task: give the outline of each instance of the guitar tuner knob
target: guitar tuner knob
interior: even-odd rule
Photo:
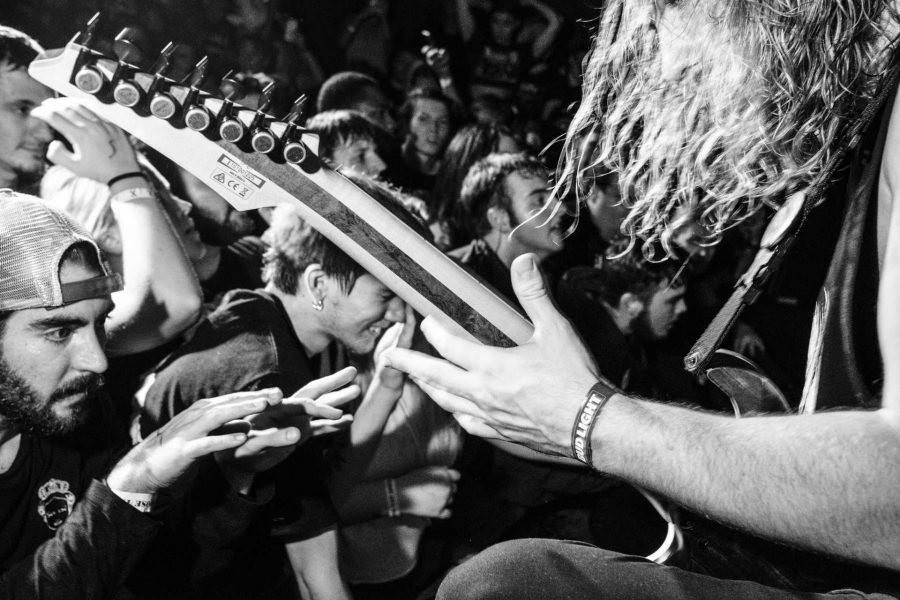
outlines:
[[[99,93],[103,88],[106,82],[102,74],[96,67],[89,65],[85,65],[76,73],[74,81],[76,86],[83,91],[95,95]]]
[[[258,130],[251,136],[251,147],[257,152],[266,154],[270,152],[276,147],[276,139],[273,133],[268,130]]]
[[[185,123],[187,127],[195,131],[201,132],[208,129],[212,122],[212,116],[209,110],[200,105],[192,105],[185,113]]]
[[[283,151],[283,155],[286,161],[287,162],[293,164],[300,164],[306,159],[307,153],[306,146],[300,141],[292,141],[285,144]]]
[[[142,100],[144,93],[138,84],[131,80],[122,80],[116,84],[113,92],[113,96],[116,102],[121,105],[130,108],[137,106]]]
[[[167,120],[175,116],[178,111],[178,107],[176,101],[168,94],[162,93],[158,93],[154,95],[149,104],[149,109],[152,114],[160,119]]]
[[[236,118],[232,117],[228,117],[223,120],[219,126],[219,135],[224,140],[233,143],[237,143],[244,137],[246,129],[243,123]]]

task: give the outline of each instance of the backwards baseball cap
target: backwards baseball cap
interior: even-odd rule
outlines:
[[[53,209],[37,198],[4,189],[0,191],[0,310],[5,311],[42,307],[55,308],[90,298],[101,297],[122,289],[121,279],[109,267],[91,236],[77,223],[62,213]],[[61,283],[59,278],[62,259],[68,250],[76,244],[87,244],[95,252],[101,272],[98,276],[74,282]]]

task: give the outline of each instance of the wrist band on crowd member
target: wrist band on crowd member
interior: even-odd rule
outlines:
[[[145,187],[139,187],[135,188],[130,188],[116,193],[110,196],[110,203],[118,202],[126,202],[139,199],[155,198],[155,193],[151,188]]]
[[[154,494],[146,493],[127,492],[109,488],[114,494],[139,511],[146,513],[151,511],[153,506]]]
[[[599,414],[611,396],[621,391],[608,383],[600,380],[591,387],[583,404],[576,417],[573,427],[571,441],[572,451],[575,458],[589,466],[593,466],[592,459],[592,450],[590,440],[590,436]]]
[[[392,518],[400,516],[399,499],[397,488],[396,479],[387,478],[384,483],[387,502],[387,516]]]
[[[121,174],[113,177],[107,182],[107,186],[110,187],[117,182],[128,178],[135,177],[140,177],[149,182],[149,178],[144,172],[140,171],[134,171]]]

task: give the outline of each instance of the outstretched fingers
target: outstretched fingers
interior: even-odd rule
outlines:
[[[296,392],[292,397],[302,397],[316,399],[320,396],[326,393],[349,384],[352,382],[356,375],[356,369],[353,367],[347,367],[330,375],[315,380],[309,383]]]
[[[546,288],[546,284],[533,254],[525,254],[516,258],[511,265],[511,282],[519,302],[534,325],[537,333],[544,326],[548,326],[562,318],[555,306]]]

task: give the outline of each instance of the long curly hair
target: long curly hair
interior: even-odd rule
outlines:
[[[667,0],[665,23],[660,21],[657,0],[609,0],[583,78],[583,100],[569,128],[561,160],[557,198],[573,190],[583,196],[598,169],[618,172],[624,202],[631,209],[622,227],[635,243],[640,239],[648,256],[662,245],[668,255],[673,253],[671,234],[680,219],[697,219],[709,233],[708,243],[715,243],[725,230],[757,212],[764,205],[776,206],[790,193],[815,180],[840,144],[847,144],[848,129],[877,90],[897,41],[900,19],[891,0]],[[675,47],[659,47],[661,34],[682,33]],[[684,59],[675,76],[664,72],[665,60]]]

